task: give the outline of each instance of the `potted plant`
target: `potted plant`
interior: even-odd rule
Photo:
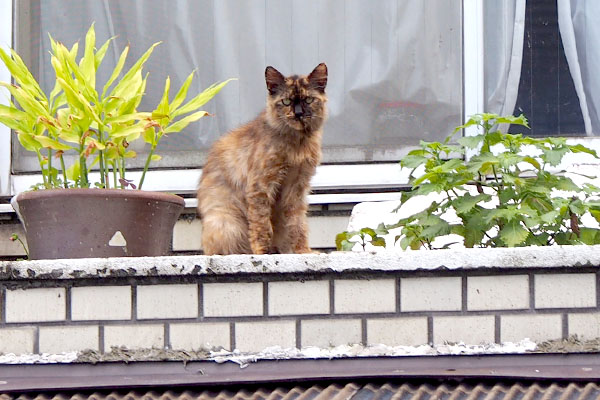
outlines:
[[[162,97],[153,111],[137,110],[145,93],[147,77],[142,69],[158,43],[154,44],[124,73],[129,46],[125,47],[108,80],[97,90],[96,74],[111,43],[111,38],[97,49],[93,24],[86,34],[83,55],[78,59],[78,42],[69,49],[51,37],[51,62],[56,81],[53,90],[47,96],[15,50],[6,52],[0,48],[0,58],[13,76],[13,83],[0,82],[10,93],[12,99],[9,105],[0,105],[0,121],[12,129],[25,149],[36,154],[44,180],[31,191],[18,194],[12,201],[24,224],[31,259],[163,255],[169,250],[173,226],[184,205],[183,199],[173,194],[141,191],[150,162],[161,159],[155,152],[159,141],[168,134],[178,132],[209,113],[198,110],[221,90],[229,80],[211,86],[186,102],[187,93],[194,74],[188,76],[174,98],[170,99],[170,81],[167,76]],[[126,160],[137,155],[128,145],[140,138],[150,146],[141,177],[137,183],[127,179]]]
[[[570,144],[562,137],[533,138],[517,134],[502,133],[497,128],[499,124],[514,124],[529,127],[524,116],[501,116],[485,113],[472,116],[464,125],[460,126],[443,142],[422,142],[419,149],[411,151],[401,161],[401,167],[411,169],[409,183],[413,189],[403,193],[397,211],[410,202],[420,204],[420,210],[391,224],[381,224],[376,228],[365,227],[359,230],[342,232],[335,237],[338,250],[351,250],[358,242],[365,250],[369,245],[386,247],[385,237],[394,228],[394,245],[397,241],[402,249],[443,248],[458,242],[466,247],[500,247],[593,244],[600,244],[600,229],[596,226],[600,219],[600,188],[588,181],[595,177],[574,173],[569,174],[559,168],[564,156],[570,153],[586,154],[598,160],[597,153],[581,144]],[[454,134],[470,126],[480,127],[480,135],[460,137],[458,146],[449,143]],[[473,152],[472,157],[466,158],[465,148]],[[582,178],[580,183],[573,180],[574,175]],[[586,218],[591,223],[583,223],[582,218]]]

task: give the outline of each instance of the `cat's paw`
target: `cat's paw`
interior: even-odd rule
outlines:
[[[258,255],[271,254],[281,254],[281,253],[278,249],[278,248],[273,246],[267,247],[259,246],[261,247],[253,247],[252,250],[252,254]]]
[[[313,250],[309,248],[303,248],[301,249],[296,249],[295,252],[297,254],[320,254],[322,253],[316,250]]]

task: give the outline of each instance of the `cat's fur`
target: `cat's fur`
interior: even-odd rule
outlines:
[[[321,157],[322,126],[326,118],[326,101],[327,67],[322,62],[307,76],[295,76],[285,77],[271,66],[266,68],[265,75],[268,92],[266,108],[256,119],[230,132],[215,143],[209,154],[203,170],[197,195],[199,213],[203,224],[202,241],[204,254],[267,253],[310,253],[307,236],[307,196],[310,189],[310,179],[314,174]]]

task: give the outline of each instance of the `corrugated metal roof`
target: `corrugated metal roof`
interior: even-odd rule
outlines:
[[[178,391],[166,390],[114,392],[83,394],[85,393],[25,394],[16,396],[0,395],[0,400],[18,399],[23,400],[78,400],[89,399],[102,400],[106,399],[115,400],[217,400],[251,399],[262,400],[288,399],[301,400],[345,399],[354,400],[396,400],[443,400],[474,400],[551,399],[562,400],[595,399],[600,398],[600,387],[594,383],[578,383],[550,384],[530,383],[500,384],[454,385],[445,383],[437,385],[429,383],[425,384],[399,384],[390,382],[378,384],[353,382],[348,384],[313,385],[286,387],[250,389],[233,389],[196,391],[192,390]]]

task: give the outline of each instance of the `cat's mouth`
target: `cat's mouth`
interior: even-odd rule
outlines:
[[[314,122],[314,115],[302,114],[304,115],[287,115],[287,125],[291,127],[292,129],[300,131],[304,131],[311,128]]]
[[[298,121],[302,123],[308,123],[313,119],[313,115],[308,114],[304,114],[304,115],[295,116],[292,118],[293,120]]]
[[[296,126],[303,129],[309,126],[311,122],[311,116],[305,115],[301,115],[303,116],[294,116],[293,118],[289,119],[293,126]]]

